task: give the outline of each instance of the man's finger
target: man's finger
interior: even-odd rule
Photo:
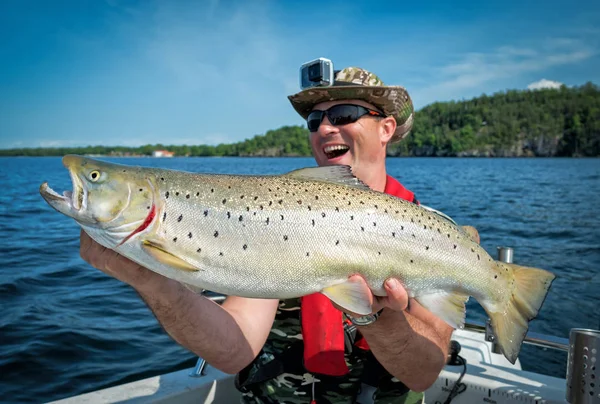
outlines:
[[[392,309],[396,311],[404,311],[408,306],[408,295],[405,289],[397,279],[391,278],[385,282],[385,287],[387,294],[387,306]]]

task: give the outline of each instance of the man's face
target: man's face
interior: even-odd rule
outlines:
[[[377,118],[365,115],[353,123],[337,126],[332,125],[325,115],[318,129],[310,134],[310,140],[313,154],[318,165],[322,166],[331,165],[350,165],[353,169],[354,174],[363,179],[361,172],[365,173],[374,165],[384,163],[386,146],[395,128],[395,121],[391,118]],[[326,110],[334,105],[343,104],[354,104],[377,110],[372,104],[359,100],[341,100],[320,103],[314,106],[312,110]]]

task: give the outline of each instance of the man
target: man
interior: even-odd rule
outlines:
[[[362,317],[347,313],[349,321],[343,322],[341,312],[321,294],[285,301],[228,297],[220,306],[190,291],[179,283],[152,272],[97,244],[81,232],[81,255],[90,264],[134,287],[152,310],[166,331],[179,343],[203,358],[214,367],[231,374],[238,373],[237,383],[247,402],[354,402],[356,398],[378,402],[421,402],[422,395],[407,391],[423,391],[433,383],[446,361],[452,328],[411,299],[398,280],[389,278],[385,286],[388,296],[381,298],[373,296],[374,315]],[[389,193],[417,203],[412,193],[386,174],[385,161],[387,143],[402,139],[412,128],[413,106],[403,87],[387,87],[373,74],[358,68],[347,68],[337,73],[333,87],[311,88],[289,97],[293,106],[308,123],[313,154],[319,165],[346,164],[352,167],[354,174],[374,190]],[[357,282],[365,282],[360,276],[355,276]]]

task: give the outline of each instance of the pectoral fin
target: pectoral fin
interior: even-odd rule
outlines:
[[[173,254],[169,252],[164,248],[160,242],[149,240],[144,240],[142,243],[142,248],[150,255],[158,261],[165,265],[173,267],[181,270],[190,271],[199,271],[200,269],[194,266]]]
[[[463,328],[465,320],[465,304],[468,300],[470,296],[462,294],[456,293],[439,292],[439,293],[424,295],[416,297],[415,298],[422,306],[446,322],[451,326],[455,328]]]
[[[347,280],[349,281],[324,288],[321,292],[334,302],[343,308],[351,312],[362,315],[366,315],[372,313],[372,296],[368,287],[364,282]]]

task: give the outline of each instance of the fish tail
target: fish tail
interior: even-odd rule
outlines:
[[[514,276],[514,282],[512,292],[508,300],[500,310],[493,312],[488,311],[496,337],[496,341],[507,359],[514,364],[518,356],[522,342],[527,332],[529,321],[536,317],[540,308],[546,297],[549,288],[555,276],[546,270],[505,263],[499,263],[512,269]]]

